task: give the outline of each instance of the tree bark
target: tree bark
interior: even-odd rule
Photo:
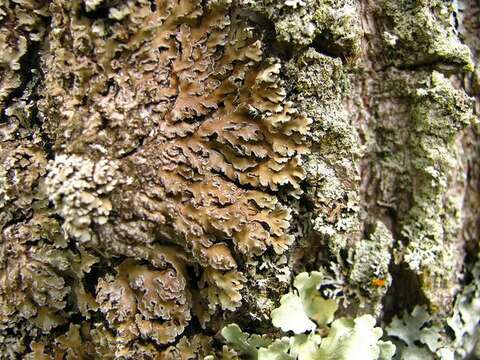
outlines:
[[[479,233],[480,141],[477,116],[480,111],[480,4],[478,0],[120,0],[5,0],[0,3],[0,277],[0,359],[226,359],[245,358],[300,359],[354,358],[345,349],[358,345],[334,345],[330,353],[315,342],[315,356],[295,352],[292,342],[304,333],[298,312],[288,310],[297,327],[276,326],[275,311],[297,297],[313,334],[324,339],[334,335],[335,319],[375,319],[381,334],[361,360],[392,358],[382,344],[394,342],[397,359],[480,359],[478,336],[480,290]],[[303,276],[315,282],[308,291],[299,284]],[[321,313],[333,307],[337,310],[322,324]],[[270,342],[262,344],[248,334],[259,334]],[[281,340],[288,343],[283,350],[271,350]],[[316,300],[322,305],[310,312]],[[355,339],[355,329],[346,338]]]

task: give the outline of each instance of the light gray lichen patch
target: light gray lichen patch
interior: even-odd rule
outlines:
[[[106,159],[95,162],[87,158],[75,155],[59,155],[47,165],[46,186],[49,200],[53,202],[59,215],[65,219],[63,226],[66,232],[80,242],[87,242],[95,236],[90,226],[105,224],[112,209],[112,205],[109,195],[114,189],[117,184],[126,181],[119,173],[117,162]]]
[[[383,88],[384,93],[392,99],[388,104],[377,104],[379,165],[383,168],[379,184],[380,189],[378,203],[383,206],[395,209],[399,225],[397,230],[403,242],[398,242],[396,259],[398,263],[404,262],[419,278],[423,292],[432,307],[438,309],[447,309],[455,292],[456,272],[460,269],[463,256],[458,239],[461,221],[461,213],[466,179],[457,139],[463,129],[473,122],[472,101],[463,90],[456,89],[448,78],[438,72],[416,72],[392,70],[387,73],[387,79]]]

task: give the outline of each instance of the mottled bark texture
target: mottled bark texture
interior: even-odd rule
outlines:
[[[391,358],[385,344],[395,343],[398,359],[459,359],[480,357],[476,328],[480,319],[480,267],[477,263],[480,213],[480,140],[477,118],[480,108],[480,1],[473,0],[0,0],[0,359],[217,359],[354,359],[337,338],[341,322],[333,322],[330,329],[319,329],[341,315],[352,320],[351,337],[364,325],[376,349],[360,360]],[[283,295],[290,292],[300,302],[311,301],[305,330],[299,322],[294,329],[313,331],[307,346],[299,347],[284,318],[271,321]],[[328,320],[320,314],[328,308]]]

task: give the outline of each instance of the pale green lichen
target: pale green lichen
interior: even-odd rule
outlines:
[[[408,143],[410,150],[410,169],[412,177],[412,205],[402,222],[402,234],[410,241],[406,248],[404,260],[412,270],[423,275],[423,289],[435,306],[439,306],[444,300],[435,300],[439,287],[451,292],[457,267],[456,258],[451,256],[457,246],[456,239],[459,230],[461,207],[461,200],[453,193],[447,196],[448,185],[459,181],[454,178],[459,162],[454,143],[457,133],[473,121],[472,115],[471,100],[464,92],[454,88],[448,79],[434,71],[431,76],[419,84],[408,94],[412,97],[411,128]]]
[[[354,54],[358,52],[360,47],[361,30],[356,1],[349,0],[292,0],[288,1],[278,0],[264,0],[260,1],[248,0],[241,0],[242,5],[266,15],[272,22],[275,28],[277,39],[281,41],[291,43],[298,46],[305,46],[311,44],[315,39],[331,52],[336,53]]]
[[[324,299],[319,292],[318,289],[322,283],[323,277],[320,272],[313,272],[311,273],[301,273],[295,278],[294,285],[296,292],[290,292],[283,296],[280,301],[281,306],[271,312],[271,316],[273,325],[285,331],[292,331],[296,334],[302,333],[316,329],[317,325],[322,327],[331,322],[338,307],[335,301],[330,299]],[[295,314],[294,318],[291,314]]]
[[[473,66],[470,49],[459,41],[453,21],[454,7],[452,2],[437,0],[382,0],[379,5],[381,15],[387,19],[382,22],[384,41],[393,63],[398,66],[435,65],[442,67],[447,65],[460,66],[469,71],[473,71]]]
[[[443,348],[443,338],[441,334],[442,328],[437,324],[432,324],[432,317],[425,307],[418,306],[414,308],[411,314],[405,313],[402,318],[395,317],[387,328],[387,334],[397,340],[396,343],[398,359],[410,360],[419,359],[434,359],[434,353]],[[446,348],[440,352],[445,353]]]
[[[452,349],[455,353],[455,359],[463,359],[471,356],[476,358],[480,358],[480,261],[477,262],[472,270],[472,280],[457,296],[454,306],[453,316],[447,320],[448,327],[453,331],[455,338],[451,346]]]
[[[453,314],[448,317],[439,319],[432,316],[424,306],[416,306],[411,314],[405,313],[400,319],[397,315],[387,327],[386,332],[396,344],[397,352],[395,359],[410,360],[447,360],[476,359],[480,354],[479,332],[480,326],[480,262],[477,261],[471,272],[472,278],[470,282],[457,296],[453,309]]]
[[[390,342],[380,340],[383,333],[382,329],[375,326],[375,319],[370,315],[364,315],[354,319],[346,318],[333,319],[337,306],[334,301],[323,299],[317,289],[321,285],[322,277],[320,273],[300,273],[295,279],[294,287],[299,291],[284,295],[281,306],[272,312],[272,323],[286,332],[293,331],[296,335],[273,339],[244,333],[237,324],[231,324],[223,328],[222,334],[229,345],[237,354],[252,360],[266,360],[270,359],[287,360],[350,360],[355,358],[365,360],[386,360],[391,359],[395,351],[394,345]],[[322,328],[322,332],[313,332],[317,324]],[[294,301],[296,306],[286,306]]]

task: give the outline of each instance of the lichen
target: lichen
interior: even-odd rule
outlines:
[[[391,342],[380,340],[383,333],[382,329],[375,326],[375,319],[370,315],[360,316],[354,319],[346,318],[333,319],[338,305],[333,300],[323,299],[318,289],[322,283],[322,275],[317,272],[299,274],[295,279],[294,285],[298,292],[292,292],[283,296],[281,300],[281,306],[272,312],[272,324],[286,332],[292,331],[296,335],[273,339],[263,336],[245,334],[237,324],[230,324],[223,328],[222,335],[233,350],[233,356],[244,356],[248,359],[260,359],[305,360],[349,359],[356,358],[368,360],[381,359],[387,360],[392,358],[396,348]],[[320,326],[322,332],[314,332],[316,325]],[[223,354],[230,354],[223,349]]]
[[[125,260],[116,269],[117,273],[116,277],[109,275],[99,280],[96,291],[96,297],[100,310],[105,314],[110,327],[116,329],[117,341],[128,346],[129,342],[138,339],[151,339],[160,345],[172,342],[177,336],[181,334],[191,319],[190,310],[190,295],[186,286],[185,277],[173,269],[153,270],[132,260]]]
[[[223,310],[236,310],[241,304],[241,291],[244,287],[245,277],[241,272],[234,270],[223,273],[212,268],[207,268],[202,275],[199,285],[200,289],[200,293],[204,299],[206,299],[211,310],[214,311],[218,305]]]
[[[16,352],[21,353],[28,347],[27,339],[39,338],[48,335],[61,325],[70,322],[70,313],[79,313],[88,319],[97,306],[93,297],[86,289],[83,282],[84,277],[89,273],[93,264],[99,259],[81,249],[76,252],[65,248],[66,244],[63,238],[60,226],[45,208],[39,207],[40,203],[36,201],[37,208],[31,219],[3,227],[0,254],[2,261],[0,267],[0,328],[1,336],[7,338],[13,332],[17,338],[17,345],[9,344],[7,339],[0,348],[0,355],[14,357]]]
[[[289,43],[302,48],[315,42],[317,46],[322,46],[332,53],[348,55],[353,55],[359,52],[360,48],[361,30],[357,8],[358,4],[354,1],[348,0],[333,1],[329,0],[304,0],[296,1],[262,0],[264,1],[241,0],[241,5],[265,15],[271,20],[275,28],[276,36],[279,41]]]
[[[412,270],[422,275],[423,290],[433,306],[442,307],[451,302],[454,290],[455,272],[458,267],[457,259],[452,256],[457,245],[455,239],[459,229],[461,207],[461,201],[455,193],[447,194],[448,184],[465,180],[454,178],[462,173],[456,170],[460,165],[454,143],[457,133],[473,121],[472,115],[471,100],[464,92],[454,89],[450,82],[439,73],[433,72],[431,76],[416,85],[410,93],[413,103],[411,110],[412,119],[408,143],[411,149],[410,166],[412,177],[412,205],[402,221],[402,233],[409,241],[405,251],[404,260]]]
[[[274,58],[261,62],[261,43],[238,16],[229,17],[226,5],[214,4],[203,8],[199,2],[161,2],[153,11],[148,1],[136,3],[129,2],[120,8],[111,7],[108,12],[121,11],[125,15],[93,20],[85,16],[79,3],[57,1],[53,6],[57,9],[53,24],[54,29],[68,28],[73,41],[67,41],[57,30],[50,33],[50,50],[44,57],[47,92],[44,102],[44,115],[58,121],[45,124],[57,148],[97,162],[106,161],[108,155],[132,181],[116,190],[112,210],[119,214],[115,222],[98,229],[100,241],[108,243],[112,233],[121,232],[123,225],[149,227],[182,245],[204,266],[227,270],[237,266],[224,240],[231,237],[236,251],[247,257],[262,254],[269,246],[281,254],[294,240],[288,233],[290,211],[274,194],[281,189],[287,189],[292,196],[300,193],[299,182],[304,176],[299,156],[307,151],[304,139],[310,121],[299,115],[287,99],[278,75],[280,67]],[[79,98],[84,98],[93,106],[85,106]],[[87,70],[79,73],[79,66]]]
[[[340,252],[349,248],[360,235],[360,206],[359,161],[362,154],[362,145],[357,131],[351,122],[351,117],[347,110],[347,97],[351,84],[347,68],[340,59],[321,54],[312,48],[300,53],[286,64],[285,71],[296,94],[295,99],[301,111],[314,120],[311,126],[312,151],[306,157],[304,167],[307,174],[306,178],[305,195],[312,207],[305,220],[313,230],[305,234],[302,241],[308,249],[320,239],[339,263],[343,262]],[[316,253],[307,250],[306,258]]]
[[[96,163],[88,159],[73,155],[69,156],[62,155],[57,157],[47,166],[46,187],[49,200],[55,204],[57,211],[64,219],[63,227],[70,236],[82,243],[90,241],[95,236],[92,227],[105,224],[112,209],[112,203],[108,196],[122,179],[118,171],[118,165],[114,162],[103,159]]]
[[[280,300],[280,306],[271,312],[272,324],[276,327],[281,329],[285,332],[292,331],[296,334],[304,333],[308,331],[315,330],[317,326],[322,327],[332,322],[335,313],[338,307],[337,303],[333,300],[323,298],[317,289],[322,285],[323,275],[319,272],[314,272],[310,273],[301,273],[295,277],[294,286],[297,292],[291,292],[283,296]],[[292,314],[297,314],[293,318]]]
[[[453,2],[438,0],[367,1],[345,0],[122,0],[4,0],[0,6],[0,358],[51,359],[260,359],[391,359],[393,344],[382,341],[384,320],[399,351],[397,356],[460,357],[475,353],[478,320],[477,283],[468,284],[454,302],[455,294],[470,277],[461,273],[477,246],[477,144],[472,134],[458,140],[472,118],[472,101],[461,88],[475,96],[479,70],[463,79],[446,74],[473,70],[469,51],[456,32],[459,13]],[[476,19],[469,13],[463,39],[475,50]],[[454,316],[445,322],[452,305]],[[229,344],[221,344],[222,332]]]
[[[381,27],[386,49],[392,62],[397,66],[407,66],[430,65],[435,64],[442,68],[461,66],[468,71],[473,71],[473,66],[470,49],[459,40],[454,23],[454,2],[435,0],[424,1],[420,0],[411,1],[407,0],[383,0],[379,3],[380,11]]]
[[[478,260],[471,270],[472,279],[465,287],[462,292],[458,293],[453,308],[453,313],[447,317],[439,318],[432,315],[425,306],[416,306],[410,314],[406,312],[400,319],[397,315],[386,328],[387,333],[396,344],[397,352],[396,359],[440,359],[444,360],[453,359],[477,358],[479,353],[478,333],[480,318],[479,314],[480,304],[480,294],[478,290],[479,270]]]
[[[46,23],[45,19],[48,14],[46,2],[42,0],[20,1],[4,0],[0,5],[0,113],[4,112],[9,98],[17,88],[19,88],[24,80],[21,67],[21,62],[25,57],[29,49],[35,47],[38,42],[43,39],[46,28]]]
[[[35,200],[44,200],[45,196],[38,190],[38,187],[43,180],[42,178],[45,174],[47,161],[43,150],[38,146],[22,141],[7,140],[2,142],[2,148],[0,152],[0,207],[1,211],[0,216],[0,223],[2,227],[14,219],[20,219],[27,216],[31,207]]]
[[[424,307],[416,306],[411,314],[405,313],[402,318],[395,317],[387,328],[387,334],[391,337],[399,340],[396,341],[397,351],[400,359],[434,359],[433,354],[443,346],[441,327],[437,324],[432,324],[432,317]]]
[[[478,260],[471,271],[472,278],[469,284],[458,294],[453,307],[453,315],[447,319],[447,325],[454,334],[454,339],[450,346],[451,351],[455,353],[455,358],[461,359],[470,356],[478,357],[480,353],[479,333],[480,313],[480,263]]]
[[[211,340],[181,336],[195,315],[203,326],[220,327],[224,312],[237,310],[247,295],[254,317],[271,310],[273,302],[263,304],[255,294],[265,293],[267,283],[257,283],[252,274],[260,274],[271,284],[283,283],[275,290],[280,294],[291,279],[284,254],[293,244],[291,204],[303,193],[300,184],[306,176],[301,162],[309,147],[307,137],[311,120],[299,112],[287,95],[279,58],[264,55],[264,45],[242,12],[235,11],[230,1],[127,1],[120,3],[105,1],[51,1],[42,13],[32,4],[37,23],[22,27],[18,41],[26,43],[17,54],[5,48],[1,65],[17,76],[22,95],[9,97],[4,112],[6,123],[1,125],[0,202],[5,249],[16,254],[5,265],[5,271],[24,278],[22,285],[5,275],[1,280],[0,303],[5,304],[2,353],[29,358],[140,358],[149,357],[193,359],[209,348]],[[47,38],[30,61],[40,69],[31,76],[20,76],[24,59],[33,41],[43,40],[44,33]],[[17,3],[7,3],[9,21],[18,22]],[[45,15],[51,15],[51,23],[45,33],[41,22]],[[30,271],[31,266],[43,274],[45,285]],[[12,235],[14,230],[23,232],[24,241]],[[261,256],[271,260],[271,267],[262,265]],[[52,227],[36,233],[36,225]],[[8,298],[13,293],[23,294],[18,300]],[[38,32],[37,40],[27,38]],[[15,329],[16,342],[10,334]]]
[[[386,72],[375,106],[377,143],[376,148],[379,162],[374,171],[380,170],[378,181],[376,204],[394,213],[396,240],[394,254],[395,262],[400,268],[405,266],[418,280],[422,295],[434,310],[445,312],[451,307],[457,281],[456,273],[461,271],[463,256],[459,241],[462,221],[461,217],[466,178],[461,146],[459,140],[463,129],[473,123],[472,100],[464,91],[455,87],[452,81],[437,71],[416,71],[391,69]],[[387,97],[391,99],[387,102],[382,101]]]
[[[350,284],[358,288],[363,292],[367,294],[370,300],[369,302],[373,308],[375,313],[379,313],[380,304],[378,302],[384,297],[392,282],[392,278],[389,268],[392,258],[391,254],[394,241],[392,234],[383,223],[377,222],[371,226],[369,237],[358,241],[352,249],[350,254],[352,265],[349,275],[349,280]]]

